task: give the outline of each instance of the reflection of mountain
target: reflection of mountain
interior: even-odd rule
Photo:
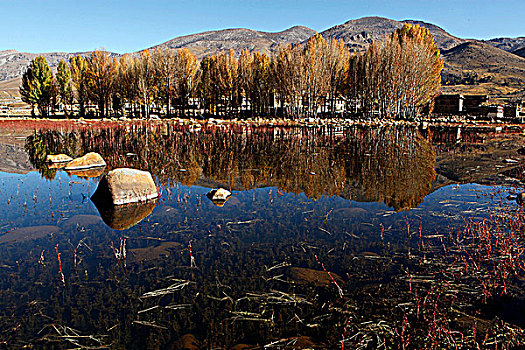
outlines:
[[[79,131],[68,133],[53,131],[42,131],[28,139],[30,157],[38,167],[38,162],[31,153],[31,144],[45,144],[47,152],[62,152],[67,153],[95,151],[103,155],[110,168],[121,167],[132,167],[151,171],[164,184],[179,182],[185,185],[220,185],[232,189],[249,189],[266,186],[274,186],[288,192],[303,193],[310,198],[318,198],[323,195],[339,195],[361,201],[382,201],[397,210],[417,206],[428,192],[435,175],[434,168],[435,156],[429,144],[421,137],[416,129],[409,127],[387,128],[372,128],[352,127],[335,133],[329,128],[311,128],[299,127],[279,128],[230,126],[224,129],[204,127],[200,132],[189,132],[188,126],[170,125],[161,126],[105,129],[98,131]]]
[[[27,154],[24,150],[25,137],[29,135],[31,131],[25,131],[13,130],[3,123],[0,127],[0,171],[12,173],[24,174],[35,170],[32,166]]]
[[[23,148],[7,144],[0,144],[0,153],[3,157],[0,157],[0,171],[12,173],[18,173],[23,174],[27,173],[33,169],[27,157],[27,155],[24,151]]]

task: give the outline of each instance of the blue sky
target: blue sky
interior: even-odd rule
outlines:
[[[359,0],[334,1],[304,0],[300,1],[248,0],[207,0],[180,1],[158,0],[142,1],[122,0],[0,0],[0,50],[11,49],[29,52],[65,51],[72,52],[104,48],[119,53],[136,51],[164,42],[177,36],[191,34],[203,31],[242,27],[267,31],[280,31],[295,25],[305,25],[320,32],[334,25],[365,16],[382,16],[398,20],[417,19],[437,24],[458,37],[483,39],[504,36],[525,36],[525,0],[490,0],[396,1]]]

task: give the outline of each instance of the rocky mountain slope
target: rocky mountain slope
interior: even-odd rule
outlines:
[[[524,57],[525,59],[525,46],[521,48],[514,51],[512,52],[515,54],[521,57]]]
[[[378,17],[365,17],[358,19],[349,21],[343,24],[335,26],[322,32],[323,37],[338,40],[343,40],[345,44],[354,50],[359,51],[365,49],[368,44],[375,40],[381,40],[385,35],[389,35],[395,30],[402,27],[404,23],[418,24],[429,29],[429,31],[433,34],[440,49],[449,49],[465,41],[451,35],[441,28],[435,25],[420,21],[407,20],[405,21],[397,21],[386,18]]]
[[[307,27],[301,26],[295,26],[284,31],[273,33],[257,31],[249,29],[231,29],[216,31],[212,31],[179,37],[173,39],[169,41],[151,48],[168,48],[173,49],[186,48],[193,52],[199,58],[231,49],[238,53],[245,49],[262,52],[268,54],[276,50],[279,44],[297,43],[306,40],[317,32]]]
[[[445,63],[445,68],[443,74],[443,82],[447,85],[464,85],[464,90],[476,93],[481,92],[495,94],[505,94],[513,92],[513,90],[522,88],[525,83],[525,58],[516,55],[492,46],[490,44],[478,41],[470,41],[461,44],[449,50],[442,51],[442,55]],[[474,86],[477,90],[485,85],[488,90],[484,91],[474,91]]]
[[[519,37],[517,38],[497,38],[485,41],[487,43],[502,50],[516,54],[522,57],[525,57],[525,37]]]
[[[3,154],[0,158],[0,172],[25,174],[31,171],[35,170],[30,161],[27,153],[24,148],[25,142],[25,137],[31,134],[31,130],[17,131],[5,129],[0,137],[0,154]]]
[[[0,51],[0,81],[8,80],[19,77],[21,76],[31,60],[40,55],[44,56],[52,68],[58,66],[58,63],[61,59],[66,60],[73,54],[62,52],[58,52],[38,54],[34,53],[25,53],[14,50],[6,50],[4,51]]]

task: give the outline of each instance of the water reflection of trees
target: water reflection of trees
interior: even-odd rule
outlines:
[[[100,152],[110,167],[133,167],[150,171],[166,186],[174,184],[213,186],[222,185],[233,189],[242,190],[273,185],[286,192],[303,193],[310,198],[318,198],[323,195],[337,195],[361,201],[381,201],[397,210],[417,206],[428,192],[435,175],[435,156],[429,144],[423,139],[414,127],[354,127],[343,130],[327,127],[310,128],[304,127],[274,127],[230,125],[226,127],[205,127],[197,130],[189,126],[172,124],[149,126],[138,125],[97,130],[63,131],[54,130],[38,131],[27,139],[26,147],[32,162],[46,176],[54,176],[46,168],[42,161],[47,153],[62,153],[78,156],[90,151]]]

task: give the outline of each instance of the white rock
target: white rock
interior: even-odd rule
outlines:
[[[208,197],[213,201],[225,201],[231,196],[231,192],[223,188],[219,188],[211,191],[208,193]]]

